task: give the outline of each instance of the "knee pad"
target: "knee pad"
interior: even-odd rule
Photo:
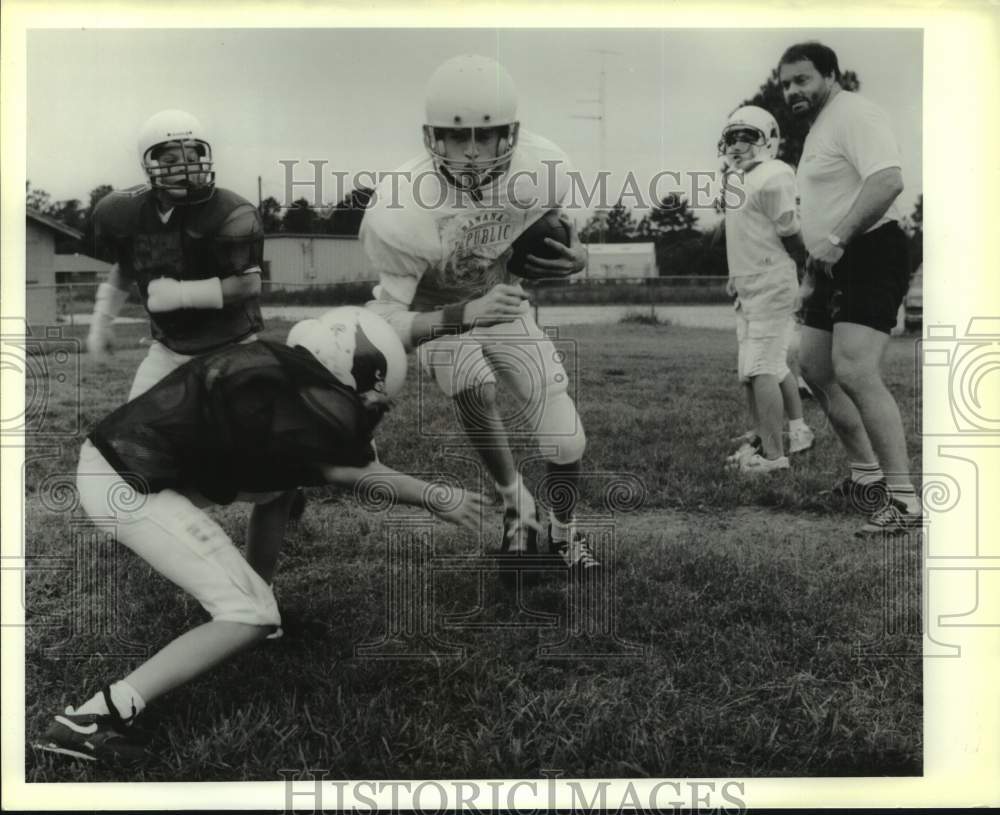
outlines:
[[[213,619],[263,626],[280,625],[280,616],[272,590],[248,563],[222,528],[186,496],[172,490],[144,495],[135,492],[91,445],[81,456],[78,486],[82,507],[95,522],[113,521],[115,538],[162,576],[195,598]]]
[[[586,437],[573,401],[566,392],[564,383],[561,387],[547,393],[536,428],[536,439],[546,459],[556,464],[569,464],[582,458],[586,445]]]
[[[496,376],[483,354],[481,344],[464,336],[459,337],[442,337],[420,346],[418,350],[418,358],[423,371],[432,377],[440,390],[447,396],[453,397],[464,391],[477,388],[484,384],[496,382]]]

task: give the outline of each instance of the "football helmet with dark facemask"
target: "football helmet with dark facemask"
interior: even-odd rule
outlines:
[[[767,110],[756,106],[743,106],[732,113],[722,131],[722,136],[717,146],[719,155],[725,157],[728,165],[735,170],[745,169],[748,164],[776,158],[780,142],[780,131],[776,120]],[[743,151],[737,151],[733,148],[740,143],[748,145]]]
[[[138,151],[141,165],[153,189],[164,194],[170,203],[182,205],[198,203],[208,200],[214,192],[215,174],[213,170],[212,150],[201,123],[191,114],[178,110],[164,110],[151,116],[141,127],[138,142]]]

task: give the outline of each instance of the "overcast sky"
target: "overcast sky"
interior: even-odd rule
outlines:
[[[597,97],[602,49],[616,53],[606,55],[607,163],[614,191],[631,171],[644,185],[658,171],[717,170],[716,145],[725,116],[765,80],[786,45],[815,38],[836,49],[842,67],[859,73],[862,93],[887,110],[902,148],[906,189],[900,201],[907,214],[921,190],[922,36],[920,30],[862,29],[663,30],[393,29],[117,30],[31,30],[27,42],[27,177],[55,199],[81,198],[101,182],[121,187],[143,182],[134,142],[141,121],[159,109],[178,107],[196,114],[212,134],[219,184],[257,201],[257,175],[263,176],[263,195],[284,199],[284,160],[302,161],[296,177],[312,177],[307,160],[327,161],[329,171],[388,171],[422,151],[423,88],[436,65],[459,53],[477,53],[497,58],[508,68],[518,88],[521,126],[546,136],[562,146],[587,180],[592,179],[599,165],[599,123],[573,117],[598,113]],[[332,204],[336,192],[330,175],[324,198]]]

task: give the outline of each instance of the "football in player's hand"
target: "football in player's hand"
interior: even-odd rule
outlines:
[[[511,245],[513,252],[507,263],[507,271],[516,276],[529,279],[556,276],[551,274],[539,274],[525,270],[528,255],[541,259],[557,259],[561,257],[557,249],[546,243],[545,238],[551,238],[568,247],[571,243],[570,227],[562,220],[558,208],[548,211],[526,229]]]

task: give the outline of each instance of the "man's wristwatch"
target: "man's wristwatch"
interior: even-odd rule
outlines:
[[[834,246],[841,249],[844,249],[844,243],[835,233],[830,233],[826,239]]]

